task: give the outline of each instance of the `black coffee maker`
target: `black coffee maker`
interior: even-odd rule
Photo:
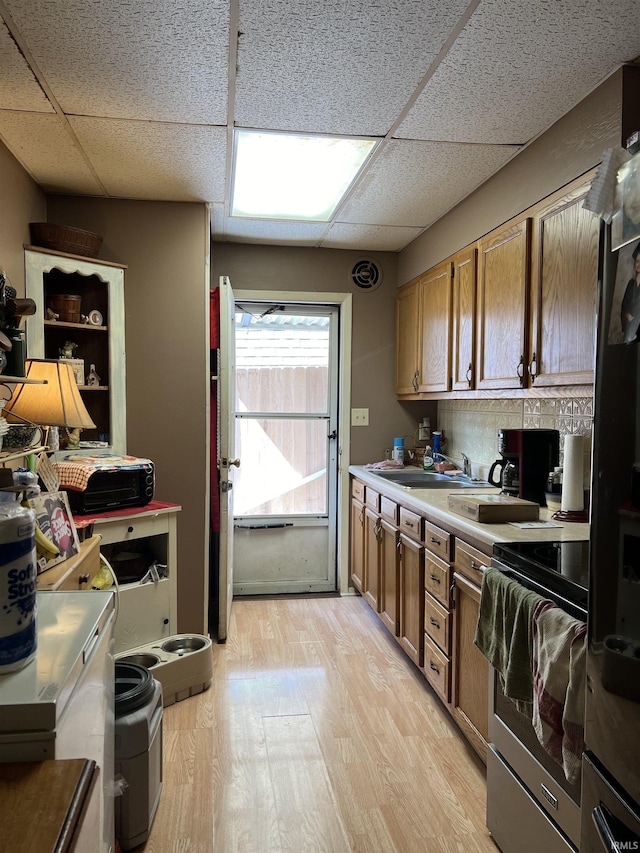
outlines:
[[[502,457],[493,463],[488,476],[489,482],[502,488],[502,493],[536,502],[544,506],[544,492],[549,471],[559,464],[559,431],[551,429],[498,429],[498,450]]]

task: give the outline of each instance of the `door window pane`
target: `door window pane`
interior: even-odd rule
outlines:
[[[325,515],[327,511],[327,421],[323,419],[243,418],[236,419],[236,453],[242,460],[241,466],[234,474],[234,516],[300,514]]]
[[[329,362],[329,317],[320,315],[300,315],[280,313],[277,308],[264,316],[239,311],[236,316],[236,387],[237,391],[236,412],[247,412],[285,414],[302,413],[327,413],[329,404],[328,366]],[[258,306],[252,306],[252,310],[258,310]]]

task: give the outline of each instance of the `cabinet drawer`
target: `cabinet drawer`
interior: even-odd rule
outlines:
[[[482,584],[483,569],[489,567],[491,559],[490,557],[472,546],[457,538],[455,548],[455,566],[457,571],[464,575],[478,585]]]
[[[171,593],[169,579],[161,579],[158,583],[128,584],[120,586],[118,614],[114,634],[114,653],[118,654],[129,649],[157,640],[161,640],[171,635]]]
[[[452,539],[451,534],[441,528],[430,522],[425,521],[425,532],[424,543],[426,548],[448,562],[451,558],[451,545]]]
[[[424,630],[437,644],[443,651],[449,654],[450,648],[450,612],[445,608],[427,592],[425,592],[425,607]]]
[[[365,499],[365,487],[363,483],[359,481],[354,479],[352,482],[352,496],[356,498],[364,503]]]
[[[425,636],[424,661],[424,672],[425,676],[438,695],[448,704],[450,695],[450,663],[449,659],[426,634]]]
[[[422,518],[418,515],[400,506],[400,530],[407,535],[419,541],[421,540],[421,528]]]
[[[169,530],[169,519],[167,514],[147,517],[143,516],[131,516],[125,519],[118,518],[94,523],[94,532],[100,534],[102,538],[102,544],[110,544],[163,534],[167,534]]]
[[[449,564],[425,550],[425,589],[442,604],[447,608],[449,607],[449,591],[451,570]]]
[[[380,498],[380,494],[372,488],[367,486],[365,490],[365,502],[368,507],[376,512],[380,511],[379,510]]]
[[[381,496],[380,512],[381,516],[397,526],[398,520],[398,504],[385,496]]]

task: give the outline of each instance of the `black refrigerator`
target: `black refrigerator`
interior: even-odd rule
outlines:
[[[583,767],[580,853],[599,853],[603,851],[640,850],[640,342],[640,234],[617,249],[611,228],[602,224],[600,242],[596,372],[595,380],[591,509],[590,580],[585,747]]]

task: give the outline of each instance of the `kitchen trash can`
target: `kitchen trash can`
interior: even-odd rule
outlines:
[[[129,850],[147,840],[156,812],[162,788],[162,716],[163,712],[162,687],[145,667],[134,663],[115,662],[115,768],[116,780],[121,776],[124,781],[123,794],[115,798],[115,834],[123,851]]]

